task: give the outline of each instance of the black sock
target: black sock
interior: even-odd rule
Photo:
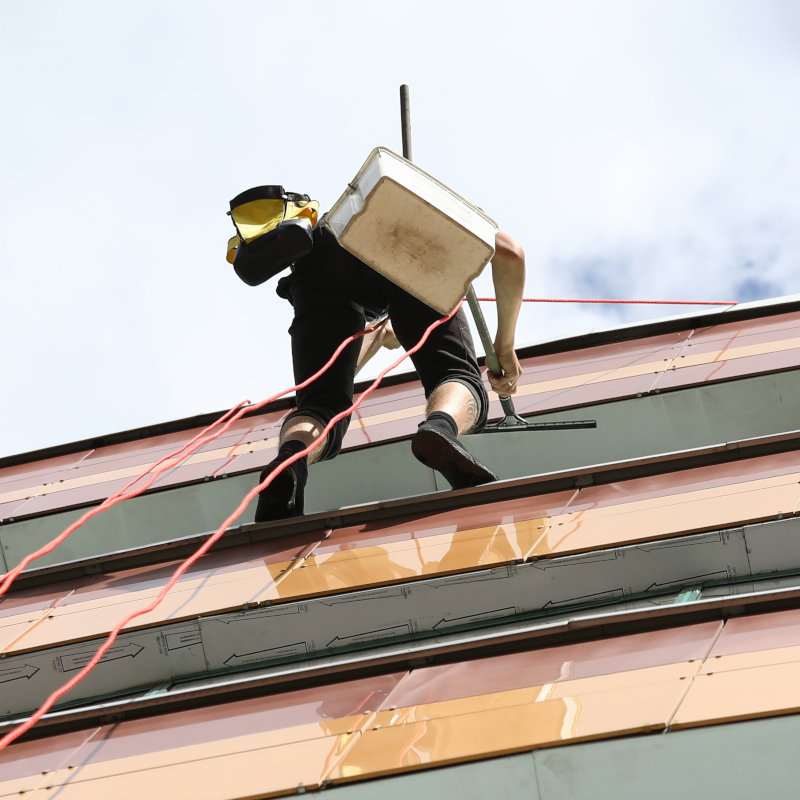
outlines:
[[[447,413],[442,411],[434,411],[429,415],[424,424],[449,434],[454,437],[458,437],[458,427],[453,417]]]

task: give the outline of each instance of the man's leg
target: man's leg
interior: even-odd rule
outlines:
[[[412,358],[428,398],[426,416],[412,442],[412,453],[424,464],[442,473],[453,488],[464,488],[498,480],[494,473],[472,456],[458,439],[458,435],[479,429],[485,424],[488,408],[488,398],[478,366],[466,316],[462,309],[450,320],[432,330],[426,343]],[[416,343],[426,328],[441,315],[406,293],[399,293],[393,298],[390,315],[396,336],[407,350]]]
[[[426,418],[435,412],[446,413],[455,421],[458,436],[472,431],[478,421],[478,404],[472,391],[460,381],[452,380],[439,385],[432,393],[428,399],[426,409]]]
[[[478,403],[472,389],[463,383],[454,380],[441,383],[429,397],[426,410],[426,419],[420,426],[412,441],[412,452],[419,461],[442,474],[454,489],[466,488],[498,480],[497,476],[470,453],[458,439],[458,435],[470,432],[479,420]]]
[[[260,522],[286,518],[304,514],[304,491],[308,475],[308,466],[318,460],[323,451],[323,446],[315,448],[307,455],[284,468],[266,489],[260,493],[254,521]],[[260,476],[260,482],[278,466],[313,443],[321,436],[324,425],[313,416],[295,415],[287,419],[281,429],[279,450],[277,456],[265,467]]]
[[[305,279],[301,271],[296,277],[292,292],[295,315],[291,328],[293,370],[296,384],[303,384],[326,364],[338,345],[349,336],[364,329],[364,311],[335,288],[315,279]],[[297,410],[285,420],[281,430],[279,452],[261,473],[261,481],[277,466],[318,440],[330,419],[353,404],[353,378],[361,343],[356,341],[349,345],[319,377],[296,394]],[[257,522],[286,518],[303,514],[303,499],[309,463],[334,457],[339,451],[350,420],[345,417],[333,427],[323,443],[309,454],[287,466],[260,495],[255,517]]]

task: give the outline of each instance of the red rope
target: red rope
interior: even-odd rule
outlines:
[[[242,401],[178,449],[160,459],[118,491],[107,498],[99,505],[89,510],[56,537],[36,551],[28,555],[14,568],[4,575],[0,587],[0,597],[7,592],[13,582],[24,569],[35,560],[51,552],[87,521],[98,514],[124,500],[142,493],[166,470],[175,467],[204,444],[216,438],[223,433],[236,419],[231,419],[228,424],[215,434],[207,438],[203,437],[249,401]],[[151,478],[140,487],[130,492],[131,487],[153,470],[155,470]],[[163,463],[179,455],[184,454],[177,462],[160,467]]]
[[[344,340],[336,349],[329,360],[320,370],[298,386],[290,388],[251,406],[248,399],[239,403],[174,452],[163,457],[117,492],[107,498],[99,505],[89,510],[52,540],[24,558],[19,564],[3,576],[0,582],[0,598],[4,595],[21,572],[32,562],[50,553],[90,519],[102,512],[126,500],[142,494],[167,470],[175,467],[206,444],[216,439],[224,433],[248,411],[256,411],[291,391],[305,387],[328,369],[345,347],[360,337],[376,329],[377,324]],[[143,484],[135,489],[131,490],[134,485],[154,469],[152,476]],[[227,418],[231,418],[214,434],[209,433]],[[179,460],[173,463],[164,463],[179,456]]]
[[[418,343],[381,372],[373,382],[349,408],[333,417],[323,430],[318,440],[280,464],[267,475],[265,479],[248,492],[240,503],[205,542],[177,568],[154,600],[147,605],[130,613],[117,623],[94,655],[78,673],[51,694],[31,716],[0,739],[0,751],[32,728],[58,700],[70,691],[90,673],[112,646],[122,629],[136,618],[151,612],[158,606],[184,573],[220,539],[230,524],[238,518],[258,493],[268,486],[283,469],[306,455],[325,439],[332,428],[339,420],[354,412],[378,386],[386,374],[422,347],[433,329],[450,319],[461,308],[461,303],[451,314],[436,321],[427,328]],[[275,396],[276,398],[288,392],[302,388],[328,369],[343,348],[368,331],[363,331],[345,340],[321,369],[306,381]],[[272,397],[255,407],[269,403]]]
[[[522,298],[522,302],[561,303],[630,304],[650,304],[673,305],[724,305],[729,306],[738,305],[737,301],[706,301],[684,300],[649,300],[627,299],[567,299],[545,298]],[[484,302],[496,302],[496,297],[478,297],[477,300]]]

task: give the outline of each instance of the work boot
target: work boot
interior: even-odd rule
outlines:
[[[412,452],[417,459],[425,465],[440,472],[454,489],[467,488],[498,480],[496,475],[466,450],[457,437],[457,426],[451,416],[443,412],[433,412],[426,421],[421,424],[412,441]]]
[[[303,457],[283,469],[266,488],[260,492],[255,515],[255,522],[264,522],[302,515],[304,504],[304,491],[308,475],[307,457]],[[303,444],[294,440],[290,440],[281,446],[277,456],[261,472],[259,482],[263,481],[275,468],[296,453],[305,448]]]

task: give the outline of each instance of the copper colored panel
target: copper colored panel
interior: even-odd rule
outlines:
[[[32,497],[22,510],[22,513],[38,513],[51,507],[56,508],[105,498],[129,486],[133,489],[145,486],[157,471],[146,472],[154,462],[144,464],[137,464],[103,472],[92,472],[88,474],[65,473],[63,478],[56,483],[32,488]],[[230,449],[197,452],[189,456],[185,464],[171,468],[165,468],[169,462],[159,466],[158,470],[164,470],[150,486],[160,487],[199,479],[209,474],[230,461]],[[10,492],[5,497],[10,500],[16,493]],[[268,443],[261,443],[262,447],[273,446]]]
[[[200,427],[98,448],[80,464],[83,473],[100,472],[141,464],[146,465],[156,461],[181,447],[204,429]],[[278,415],[274,411],[271,415],[240,419],[234,423],[227,431],[203,446],[199,452],[206,450],[227,449],[247,440],[251,437],[262,438],[266,435],[264,431],[273,429]],[[220,426],[214,430],[219,431]]]
[[[520,391],[514,395],[514,402],[517,413],[525,415],[545,411],[593,404],[608,400],[629,397],[649,392],[653,386],[656,372],[597,383],[588,383],[566,388],[553,389],[549,391],[525,393]],[[504,416],[500,413],[498,402],[498,410],[490,410],[490,418]]]
[[[296,562],[283,575],[283,579],[267,589],[260,600],[316,595],[407,580],[427,576],[484,568],[523,558],[541,537],[546,521],[542,518],[514,523],[402,541],[389,542],[384,546],[367,546],[349,550],[339,549],[319,554],[320,548],[301,562]]]
[[[607,505],[611,506],[651,498],[665,497],[688,491],[708,489],[746,482],[757,479],[789,475],[800,471],[800,452],[795,451],[672,472],[668,472],[621,482],[582,488],[578,497],[570,504],[570,510],[589,509]]]
[[[549,520],[546,532],[528,554],[541,556],[595,549],[618,544],[654,540],[667,536],[726,527],[794,513],[800,498],[797,473],[786,476],[780,476],[664,497],[630,502],[618,507],[610,507],[574,512]]]
[[[87,454],[80,463],[70,462],[71,470],[57,478],[62,484],[43,487],[40,482],[17,487],[22,494],[12,498],[0,489],[0,502],[21,499],[32,495],[62,493],[61,505],[72,505],[110,495],[112,481],[123,480],[122,485],[139,474],[151,464],[179,447],[200,430],[196,429],[100,448]],[[246,470],[267,462],[269,458],[250,458],[231,467],[231,459],[237,460],[240,455],[248,456],[264,447],[264,440],[277,432],[277,425],[287,412],[273,413],[268,415],[238,421],[222,438],[206,445],[183,466],[164,474],[159,480],[159,485],[194,480],[222,469]],[[413,384],[381,390],[367,400],[351,427],[352,437],[360,444],[408,435],[424,411],[424,398],[418,384]],[[520,398],[528,391],[540,393],[547,390],[547,381],[583,385],[589,378],[583,373],[594,365],[594,378],[605,380],[625,377],[620,371],[645,369],[636,363],[663,351],[649,340],[646,345],[629,344],[624,349],[617,345],[596,349],[591,361],[545,366],[530,378],[531,384],[521,386]],[[65,496],[75,488],[97,486],[96,494],[86,492],[75,499]],[[51,501],[24,513],[39,513],[54,507]],[[663,369],[663,358],[655,367]],[[676,338],[671,335],[667,339],[672,343]],[[648,376],[652,371],[649,367],[644,371]],[[247,445],[254,442],[256,451]],[[666,351],[675,344],[668,344]]]
[[[221,740],[262,735],[275,732],[274,742],[296,741],[305,738],[317,738],[348,731],[357,726],[355,720],[368,714],[378,707],[398,681],[402,673],[397,673],[285,693],[167,714],[105,727],[90,757],[83,764],[142,756],[168,749],[205,745]]]
[[[782,351],[732,360],[685,366],[678,364],[676,369],[668,371],[657,383],[657,387],[662,390],[714,381],[728,380],[739,377],[779,371],[797,367],[800,363],[800,349],[789,349]]]
[[[800,645],[765,649],[726,655],[718,655],[708,658],[702,666],[702,673],[716,673],[785,663],[800,662]]]
[[[40,614],[51,607],[55,601],[48,596],[38,593],[30,597],[24,598],[12,595],[7,598],[15,602],[0,602],[0,630],[3,625],[15,623],[23,619]]]
[[[654,684],[664,685],[670,682],[686,681],[696,675],[703,665],[699,659],[692,662],[677,663],[643,669],[614,672],[596,677],[556,682],[549,686],[543,686],[538,699],[545,700],[577,696],[584,697],[593,693],[623,691]]]
[[[69,469],[61,471],[46,482],[32,483],[23,479],[0,489],[0,502],[10,502],[31,497],[47,496],[56,499],[42,502],[42,507],[23,511],[27,514],[104,498],[144,473],[160,459],[177,450],[202,429],[197,429],[103,448]],[[274,449],[275,441],[260,427],[254,427],[252,422],[239,421],[240,430],[230,430],[218,439],[210,442],[188,457],[184,463],[163,472],[154,485],[160,486],[197,480],[207,475],[220,471],[240,454],[247,454],[254,450]]]
[[[73,478],[81,478],[124,470],[135,474],[178,450],[189,441],[197,431],[179,431],[167,435],[149,439],[135,440],[121,444],[100,448],[85,459],[74,469],[70,471]],[[215,443],[211,443],[207,448],[214,447]]]
[[[527,522],[532,519],[563,513],[577,493],[572,491],[566,491],[535,497],[528,497],[426,514],[401,516],[390,520],[345,527],[334,531],[315,551],[315,556],[341,550],[352,550],[356,547],[414,540],[451,533],[472,531],[478,528]]]
[[[48,619],[49,611],[43,612],[36,618],[32,616],[26,620],[22,621],[10,622],[6,625],[0,626],[0,653],[4,654],[12,652],[21,647],[21,642],[23,642],[27,636],[32,635],[41,625],[45,624]],[[2,673],[2,667],[0,667],[0,673]]]
[[[438,719],[560,699],[582,697],[602,693],[630,691],[648,685],[678,685],[697,674],[701,661],[692,663],[670,664],[638,670],[616,672],[583,679],[560,681],[539,685],[530,685],[524,688],[473,695],[468,694],[451,700],[394,707],[379,713],[368,723],[371,728],[405,725],[410,721],[423,722]]]
[[[299,783],[311,784],[337,760],[339,750],[351,740],[351,732],[359,728],[395,686],[401,674],[372,677],[336,685],[269,696],[124,722],[77,734],[61,734],[39,741],[14,743],[0,755],[0,764],[13,763],[16,769],[0,777],[0,794],[38,786],[41,773],[48,770],[47,783],[85,792],[58,796],[93,797],[94,785],[115,787],[106,797],[133,797],[123,783],[119,789],[115,777],[142,773],[143,787],[150,787],[152,797],[163,797],[163,785],[151,782],[172,775],[182,776],[180,786],[192,788],[191,797],[203,796],[206,785],[216,791],[236,785],[233,773],[242,769],[246,786],[252,787],[253,775],[258,776],[260,792],[276,785],[263,777],[266,771],[279,775],[284,767],[290,771],[295,789]],[[215,769],[196,783],[197,772],[184,772],[182,765],[194,767],[209,761]],[[251,794],[235,793],[226,796],[254,796],[250,788]],[[89,736],[90,747],[79,746]],[[313,777],[304,770],[313,768]]]
[[[356,432],[360,432],[367,442],[378,441],[375,433],[377,429],[388,425],[393,428],[402,428],[406,430],[415,430],[417,426],[425,417],[425,408],[424,397],[423,402],[384,413],[367,415],[363,412],[355,417],[350,427]]]
[[[121,490],[128,484],[130,478],[125,477],[116,480],[97,483],[61,490],[48,491],[28,500],[17,510],[16,515],[20,517],[87,504],[97,505],[101,501]]]
[[[136,628],[203,615],[233,610],[251,601],[273,582],[263,565],[248,572],[230,576],[218,583],[212,580],[197,579],[183,582],[170,591],[153,612],[135,618],[129,627]],[[159,587],[127,594],[123,597],[83,602],[53,609],[44,621],[17,640],[9,652],[36,649],[81,639],[87,636],[107,633],[122,619],[132,612],[147,606],[154,600],[160,591]]]
[[[20,515],[22,508],[27,500],[22,500],[16,500],[4,503],[0,503],[0,522],[6,520],[11,520]]]
[[[761,341],[745,339],[732,340],[718,343],[723,345],[719,350],[703,347],[694,347],[689,343],[676,361],[676,367],[680,369],[681,365],[692,366],[705,363],[761,357],[778,354],[783,351],[796,351],[800,343],[800,339],[796,335],[789,338],[774,339],[767,341]]]
[[[412,707],[403,724],[367,729],[340,761],[324,778],[339,781],[350,780],[360,777],[376,777],[404,771],[508,754],[569,741],[580,741],[632,733],[639,733],[663,729],[669,714],[679,699],[685,683],[677,679],[666,682],[490,709],[417,720]]]
[[[741,335],[749,335],[763,331],[779,333],[785,331],[790,331],[800,326],[800,312],[792,311],[758,318],[732,321],[724,321],[714,324],[710,324],[696,329],[695,337],[709,336],[714,338],[721,331],[731,336],[733,332],[741,332]]]
[[[670,358],[671,354],[679,350],[691,335],[691,331],[687,330],[663,335],[576,349],[568,351],[523,359],[525,381],[529,380],[528,375],[536,376],[531,381],[542,375],[546,380],[595,372],[608,372],[638,363],[658,363]]]
[[[800,317],[796,314],[753,319],[695,329],[685,344],[684,353],[721,353],[723,358],[727,351],[737,348],[766,345],[795,338],[800,334]]]
[[[85,582],[86,578],[81,578],[74,581],[64,581],[44,587],[30,588],[11,592],[0,597],[0,625],[9,620],[25,614],[30,614],[54,607],[65,600],[79,586]]]
[[[515,402],[518,412],[526,413],[591,403],[650,391],[654,388],[671,388],[795,366],[800,362],[799,351],[793,343],[800,331],[797,314],[784,317],[747,321],[715,326],[707,329],[644,339],[523,360],[524,376]]]
[[[395,399],[366,407],[366,403],[354,411],[350,427],[373,429],[380,426],[385,421],[408,419],[419,414],[421,409],[424,411],[425,403],[425,398],[421,388],[407,396],[401,396]]]
[[[0,495],[12,489],[54,481],[62,473],[80,463],[83,458],[92,451],[84,450],[48,459],[44,459],[2,468],[0,472]]]
[[[562,516],[559,522],[617,517],[648,510],[675,506],[677,511],[682,511],[681,506],[700,503],[722,497],[731,497],[734,503],[736,496],[747,495],[741,500],[752,500],[757,503],[760,492],[772,490],[787,491],[791,496],[793,488],[797,488],[799,472],[792,472],[749,480],[725,480],[709,486],[675,486],[671,492],[660,489],[648,492],[646,487],[632,487],[629,482],[615,485],[610,484],[596,493],[590,490],[583,491]],[[618,495],[614,497],[612,490],[622,491],[630,489],[626,498]]]
[[[522,408],[558,407],[649,392],[658,377],[671,367],[682,351],[687,333],[574,351],[569,353],[531,359],[523,362],[525,374],[515,398],[515,404]]]
[[[260,599],[276,599],[319,594],[501,564],[514,559],[580,551],[737,524],[792,513],[800,499],[796,452],[773,456],[581,490],[577,497],[566,493],[449,512],[422,520],[410,518],[382,527],[378,534],[355,527],[337,531],[315,549],[311,557],[300,563],[280,565],[282,581]],[[477,528],[482,520],[491,523]]]
[[[708,658],[713,658],[770,649],[787,648],[800,646],[800,609],[728,619]]]
[[[275,746],[259,747],[258,736],[242,740],[238,750],[217,752],[212,746],[155,754],[153,760],[112,762],[72,771],[63,770],[49,776],[48,790],[42,797],[56,796],[62,800],[139,800],[143,797],[183,796],[198,800],[218,800],[222,798],[262,798],[296,793],[298,789],[313,790],[320,787],[320,776],[349,739],[345,736],[332,736]],[[173,759],[166,764],[165,756]]]
[[[576,376],[572,375],[567,377],[543,381],[540,377],[535,383],[525,384],[518,388],[514,398],[549,393],[566,393],[574,389],[590,385],[595,386],[605,384],[612,384],[616,387],[621,381],[632,379],[641,379],[641,385],[651,386],[655,376],[667,369],[672,362],[671,355],[658,360],[632,364],[613,369],[602,369],[602,365],[595,365],[600,368]],[[603,392],[608,397],[617,397],[619,394],[615,388]]]
[[[400,385],[384,390],[379,389],[372,393],[358,409],[354,412],[366,420],[374,420],[383,416],[402,413],[408,408],[424,406],[426,402],[423,389],[419,383],[412,379],[406,386]]]
[[[55,607],[33,614],[26,611],[9,620],[16,627],[0,627],[0,645],[4,645],[7,652],[21,652],[105,634],[130,612],[149,605],[181,562],[174,562],[99,577],[63,598]],[[183,576],[154,611],[135,619],[130,627],[135,628],[229,610],[253,603],[273,583],[270,562],[282,564],[303,556],[318,541],[318,537],[306,535],[272,543],[274,551],[265,558],[262,545],[211,554]]]
[[[610,674],[643,671],[668,665],[679,665],[681,669],[694,670],[702,663],[722,625],[719,621],[582,643],[417,669],[406,675],[392,692],[383,707],[407,707],[451,700],[468,696],[518,689],[524,687],[590,679]]]
[[[24,791],[30,791],[41,783],[48,783],[48,776],[74,762],[74,758],[84,744],[95,735],[97,729],[89,729],[31,741],[13,744],[0,752],[0,796],[5,796]]]
[[[50,590],[30,590],[16,594],[4,596],[0,602],[0,652],[5,653],[14,650],[23,638],[37,630],[51,618],[57,606],[64,601],[68,594],[61,585]]]
[[[34,624],[53,611],[52,605],[48,604],[46,600],[42,598],[41,602],[26,603],[13,610],[11,607],[1,608],[4,614],[0,618],[0,642],[2,641],[8,629],[21,624],[27,626]]]
[[[545,524],[542,518],[529,518],[533,514],[565,509],[575,492],[564,492],[537,498],[529,498],[417,517],[407,517],[377,526],[366,524],[337,530],[319,544],[308,559],[272,565],[271,570],[277,584],[258,599],[263,600],[286,599],[406,580],[417,577],[483,567],[519,558],[540,537]]]
[[[795,713],[800,711],[800,662],[790,662],[729,671],[702,673],[694,681],[686,697],[677,709],[672,727],[686,727],[769,716],[782,713]]]
[[[225,462],[214,471],[214,475],[233,472],[240,473],[263,468],[268,463],[272,460],[277,453],[278,447],[278,438],[272,438],[267,442],[263,443],[263,447],[238,452],[232,462]]]

